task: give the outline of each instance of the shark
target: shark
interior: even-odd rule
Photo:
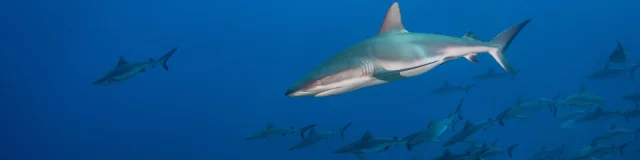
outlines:
[[[616,111],[606,111],[602,109],[604,108],[599,107],[589,111],[579,112],[575,112],[566,117],[560,118],[558,120],[564,121],[562,128],[571,128],[574,123],[579,122],[590,122],[595,121],[602,120],[606,118],[610,118],[619,116],[623,116],[622,112]]]
[[[311,128],[309,131],[308,135],[297,143],[292,146],[289,150],[293,150],[310,147],[316,144],[320,141],[327,139],[331,137],[336,137],[336,135],[339,135],[343,140],[344,138],[344,134],[345,130],[351,126],[352,124],[350,121],[348,124],[336,130],[334,130],[326,132],[317,132],[316,133],[315,128]]]
[[[287,134],[295,134],[299,133],[304,140],[304,133],[310,129],[314,128],[317,124],[312,124],[299,129],[293,127],[287,128],[280,128],[276,127],[273,123],[268,123],[266,127],[266,128],[256,132],[250,136],[246,137],[245,140],[262,140],[280,136],[283,136]]]
[[[459,103],[455,111],[449,115],[446,119],[436,122],[432,120],[429,121],[427,127],[423,130],[419,132],[413,134],[406,142],[406,146],[408,150],[412,150],[412,148],[425,142],[432,142],[439,141],[437,138],[441,136],[446,130],[450,129],[455,132],[454,125],[464,118],[461,115],[461,108],[465,98],[462,98]]]
[[[102,77],[92,83],[92,85],[98,86],[102,86],[117,83],[128,79],[134,76],[138,73],[147,71],[145,70],[150,67],[154,68],[156,64],[161,64],[164,69],[168,71],[167,61],[168,61],[170,57],[174,54],[177,49],[177,47],[171,50],[156,61],[151,58],[147,61],[135,62],[130,62],[126,60],[123,56],[120,56],[119,60],[116,66],[110,70],[105,73]]]
[[[443,144],[443,147],[447,147],[457,143],[460,142],[466,141],[470,141],[471,137],[471,136],[480,131],[484,130],[490,126],[498,120],[494,119],[490,119],[492,118],[489,119],[475,124],[469,120],[466,120],[463,128],[461,131],[457,132],[447,141]]]
[[[624,156],[624,149],[629,146],[632,142],[629,142],[622,144],[618,146],[614,145],[605,145],[597,144],[594,140],[590,145],[585,147],[575,154],[572,160],[599,160],[608,156],[609,153],[614,153],[615,151],[619,151],[620,155]]]
[[[603,134],[597,136],[592,139],[592,141],[596,142],[606,140],[611,139],[622,136],[631,136],[634,138],[631,140],[638,140],[638,136],[640,133],[640,129],[635,130],[637,131],[632,131],[624,129],[621,129],[617,128],[615,124],[612,124],[610,128]]]
[[[470,152],[461,153],[461,154],[453,154],[449,148],[446,148],[444,152],[441,156],[433,158],[433,160],[479,160],[482,154],[483,154],[489,150],[489,148],[484,148]]]
[[[626,63],[627,59],[626,52],[625,48],[623,47],[621,42],[619,41],[618,40],[616,48],[613,50],[609,57],[609,62],[614,63]]]
[[[562,106],[569,107],[573,109],[579,108],[580,109],[584,109],[585,106],[588,110],[594,107],[599,107],[604,104],[606,100],[599,96],[592,93],[586,91],[585,85],[581,83],[579,92],[572,95],[566,97],[560,100],[557,100],[553,102],[551,102],[555,107]]]
[[[557,110],[552,104],[550,100],[542,99],[535,101],[528,102],[523,100],[522,97],[518,97],[515,104],[504,111],[501,114],[503,118],[502,119],[498,119],[499,124],[504,127],[504,120],[522,119],[526,119],[530,118],[531,114],[535,113],[543,108],[549,108],[549,110],[553,112],[553,116],[556,117],[557,111]]]
[[[629,121],[630,118],[640,118],[640,102],[636,102],[635,108],[630,110],[625,111],[621,113],[624,117],[627,120],[625,121]]]
[[[386,151],[392,146],[397,146],[405,142],[405,139],[400,139],[396,137],[392,138],[374,138],[368,129],[361,138],[361,139],[341,147],[333,152],[336,154],[351,154],[356,155],[359,159],[363,160],[367,159],[364,156],[365,153],[377,153]]]
[[[621,98],[621,99],[629,101],[632,101],[637,103],[640,102],[640,93],[636,92],[637,93],[631,93],[633,94],[626,95],[622,97]]]
[[[463,57],[472,62],[477,62],[476,56],[480,53],[489,53],[507,72],[513,72],[513,67],[506,58],[505,54],[511,43],[516,36],[532,19],[528,19],[502,32],[489,42],[485,42],[473,39],[442,35],[425,33],[410,32],[406,30],[402,22],[401,14],[398,2],[394,2],[389,8],[377,35],[373,36],[347,48],[325,61],[301,78],[285,91],[285,95],[289,97],[300,97],[304,96],[323,97],[351,92],[366,87],[383,84],[420,75],[444,63]]]
[[[495,72],[493,68],[489,68],[487,72],[473,76],[472,79],[477,80],[484,80],[495,79],[510,78],[514,79],[515,77],[519,72],[519,70],[515,70],[512,72]]]
[[[488,147],[488,150],[484,152],[484,153],[480,155],[481,159],[483,160],[487,158],[496,156],[501,155],[506,153],[508,156],[512,158],[513,156],[513,150],[519,146],[519,144],[515,144],[507,147],[508,148],[500,147],[496,147],[494,142],[494,144],[490,147]]]
[[[615,78],[623,76],[628,76],[630,80],[635,80],[635,72],[640,65],[640,64],[637,64],[627,69],[620,69],[612,68],[610,67],[610,63],[606,63],[603,68],[586,76],[587,79],[593,80],[597,80]]]
[[[446,80],[445,82],[441,87],[437,88],[430,93],[435,94],[444,94],[453,92],[464,91],[468,94],[471,89],[475,86],[475,84],[464,86],[462,85],[458,86],[449,84],[448,80],[447,82]]]
[[[528,159],[531,160],[562,160],[566,158],[564,156],[565,148],[567,146],[563,145],[554,149],[548,149],[544,144],[541,148],[541,150],[533,153],[533,155]]]

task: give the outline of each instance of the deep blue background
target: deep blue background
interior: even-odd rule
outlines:
[[[463,94],[433,95],[427,93],[447,80],[454,84],[472,84],[471,76],[484,72],[491,66],[501,72],[496,62],[486,54],[481,55],[479,65],[463,60],[448,63],[418,77],[379,86],[367,88],[343,95],[323,98],[290,98],[283,95],[286,88],[317,65],[342,49],[376,33],[387,9],[395,1],[387,0],[311,1],[289,0],[270,1],[168,0],[145,1],[113,0],[92,1],[82,0],[8,0],[0,2],[0,37],[2,99],[0,107],[1,143],[0,159],[37,159],[93,160],[112,159],[249,159],[302,159],[315,160],[338,159],[351,160],[353,156],[332,154],[333,150],[360,137],[367,128],[380,137],[403,136],[425,127],[428,120],[440,120],[453,110]],[[534,18],[514,41],[507,54],[513,65],[522,71],[515,80],[481,81],[466,99],[462,113],[467,120],[479,121],[492,117],[513,103],[520,94],[527,100],[553,96],[559,92],[568,94],[578,91],[580,82],[584,82],[588,90],[607,98],[609,109],[631,109],[634,103],[620,100],[620,96],[639,90],[640,85],[625,79],[589,81],[582,77],[601,67],[618,40],[622,41],[631,55],[638,55],[640,30],[638,2],[631,0],[571,0],[565,1],[549,0],[527,1],[498,0],[404,0],[400,3],[404,23],[408,30],[459,36],[472,29],[480,39],[490,39],[503,30],[528,18]],[[578,125],[568,130],[562,130],[547,111],[543,111],[533,119],[507,122],[507,127],[489,129],[474,138],[485,141],[500,139],[499,145],[522,144],[514,153],[514,159],[524,159],[543,144],[553,147],[568,143],[571,154],[588,144],[588,140],[615,123],[621,128],[636,129],[640,123],[617,120]],[[299,139],[296,135],[266,141],[244,141],[244,137],[272,122],[281,127],[300,126],[316,123],[319,131],[332,129],[343,125],[349,121],[354,121],[345,140],[331,139],[311,148],[294,151],[286,150]],[[116,64],[119,56],[135,61],[158,58],[175,46],[181,47],[168,63],[170,71],[151,69],[123,83],[107,86],[93,86],[89,84]],[[371,159],[409,159],[416,155],[426,159],[440,155],[444,149],[437,144],[427,144],[412,153],[400,146],[385,153],[366,155]],[[621,159],[636,159],[640,154],[630,152],[639,146],[634,144]],[[466,147],[458,144],[454,149]]]

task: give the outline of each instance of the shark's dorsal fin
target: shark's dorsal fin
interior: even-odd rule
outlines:
[[[472,31],[470,31],[466,33],[466,34],[462,37],[466,39],[479,40],[474,36]]]
[[[266,128],[269,129],[273,128],[276,126],[272,123],[268,123]]]
[[[435,125],[436,125],[436,122],[432,120],[429,120],[428,124],[426,128],[426,129],[430,129],[431,128]]]
[[[616,125],[614,124],[612,124],[609,129],[612,130],[616,129]]]
[[[580,93],[586,92],[586,89],[583,83],[580,83]]]
[[[487,72],[489,74],[495,73],[494,72],[493,68],[489,68]]]
[[[444,86],[450,86],[450,85],[448,80],[446,80],[443,85]]]
[[[361,141],[365,141],[368,140],[373,139],[372,133],[368,130],[364,133],[364,134],[361,139]]]
[[[463,130],[465,130],[473,126],[474,125],[470,120],[466,120],[465,123],[464,128],[463,126]]]
[[[380,29],[378,34],[389,33],[389,32],[400,31],[405,33],[407,32],[402,22],[402,19],[398,2],[394,2],[388,10],[385,17],[382,25]]]
[[[119,59],[117,66],[118,67],[125,64],[128,64],[128,60],[127,62],[123,56],[120,56]]]
[[[318,135],[318,133],[314,130],[316,129],[312,128],[309,130],[308,137],[314,137]]]
[[[446,149],[443,154],[443,156],[449,156],[453,154],[450,150],[451,149],[447,148]]]

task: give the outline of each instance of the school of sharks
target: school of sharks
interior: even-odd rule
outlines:
[[[399,4],[395,1],[388,10],[378,34],[345,49],[324,62],[302,77],[284,92],[287,97],[321,97],[345,94],[371,86],[384,84],[420,75],[450,61],[463,58],[473,63],[477,63],[476,56],[481,53],[488,53],[506,71],[502,72],[490,69],[485,73],[473,76],[473,80],[488,80],[506,78],[514,78],[520,70],[514,68],[506,58],[507,49],[518,34],[532,19],[527,19],[498,34],[490,41],[484,41],[476,38],[471,31],[460,37],[407,31],[403,25]],[[527,101],[520,97],[511,106],[495,116],[482,121],[475,122],[463,119],[464,97],[460,99],[456,107],[452,106],[451,113],[444,119],[427,121],[425,128],[411,133],[404,137],[395,137],[389,138],[375,137],[372,131],[366,130],[360,138],[335,150],[334,154],[352,155],[361,160],[366,160],[365,155],[387,151],[393,147],[400,146],[410,151],[424,144],[438,144],[445,148],[444,154],[432,156],[434,160],[483,160],[498,156],[512,156],[513,152],[520,144],[497,145],[497,141],[489,142],[481,142],[472,138],[475,134],[491,128],[507,127],[511,120],[530,118],[537,111],[548,111],[563,128],[570,128],[577,123],[591,123],[607,119],[618,118],[629,121],[640,118],[640,92],[629,94],[619,99],[635,102],[635,106],[626,111],[610,110],[605,107],[607,100],[588,90],[586,86],[579,84],[574,93]],[[570,155],[563,145],[548,148],[544,146],[539,150],[532,153],[529,160],[559,160],[563,159],[584,160],[596,160],[620,156],[624,156],[625,150],[630,144],[638,139],[640,128],[619,128],[613,123],[609,128],[603,129],[602,133],[588,141],[582,149]],[[289,150],[304,149],[331,138],[338,137],[345,138],[345,133],[353,122],[345,122],[345,126],[335,126],[337,129],[321,132],[315,130],[316,124],[299,127],[279,127],[272,123],[245,138],[245,140],[259,140],[276,138],[288,135],[300,136],[299,142],[292,144]],[[157,60],[150,59],[146,61],[130,62],[121,56],[116,66],[91,84],[95,85],[107,85],[121,82],[158,65],[168,71],[167,62],[178,49],[176,46]],[[640,64],[630,64],[628,56],[620,41],[608,57],[607,63],[600,69],[584,77],[588,80],[594,80],[612,78],[627,78],[634,81],[634,73]],[[454,85],[446,81],[442,86],[432,91],[433,94],[445,94],[459,92],[469,96],[475,85]],[[465,144],[469,146],[466,150],[453,151],[448,147],[459,144]],[[452,134],[447,141],[440,138],[450,129]],[[463,127],[456,130],[454,126],[461,122]],[[569,111],[565,114],[558,115],[560,109]],[[625,67],[613,67],[619,65]]]

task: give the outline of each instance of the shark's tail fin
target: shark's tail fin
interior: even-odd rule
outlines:
[[[309,125],[299,129],[299,131],[301,135],[302,139],[303,139],[305,138],[304,133],[309,130],[315,127],[316,125],[317,124],[312,124],[310,125]]]
[[[497,121],[498,119],[499,125],[501,125],[503,128],[504,126],[504,120],[506,116],[507,116],[509,112],[512,108],[513,107],[510,107],[508,108],[497,116],[496,119]]]
[[[162,67],[166,70],[168,71],[168,67],[167,64],[166,64],[170,57],[174,54],[178,47],[175,48],[168,52],[159,59],[158,59],[157,63],[163,64],[162,65]]]
[[[630,68],[629,67],[628,73],[629,71],[628,75],[629,73],[629,78],[633,81],[635,81],[635,71],[638,70],[636,69],[640,67],[640,64],[637,64],[635,65]]]
[[[406,147],[410,152],[412,149],[416,144],[413,144],[413,140],[419,135],[420,135],[420,132],[417,132],[403,138],[403,140],[407,140],[405,142]]]
[[[471,84],[473,85],[467,86],[465,89],[467,95],[471,89],[475,87],[476,84]]]
[[[512,151],[519,146],[519,144],[516,144],[509,146],[507,149],[508,156],[512,158]]]
[[[339,132],[342,139],[344,139],[345,136],[344,135],[345,130],[352,125],[352,122],[349,122],[348,124],[341,128],[340,128]]]
[[[620,153],[623,157],[624,155],[624,149],[628,147],[633,141],[631,141],[626,143],[625,143],[620,146]]]
[[[514,73],[515,71],[504,55],[512,41],[515,37],[531,20],[532,19],[529,19],[525,21],[504,31],[496,36],[490,43],[499,48],[497,49],[489,52],[492,57],[500,64],[502,68],[511,73]]]

